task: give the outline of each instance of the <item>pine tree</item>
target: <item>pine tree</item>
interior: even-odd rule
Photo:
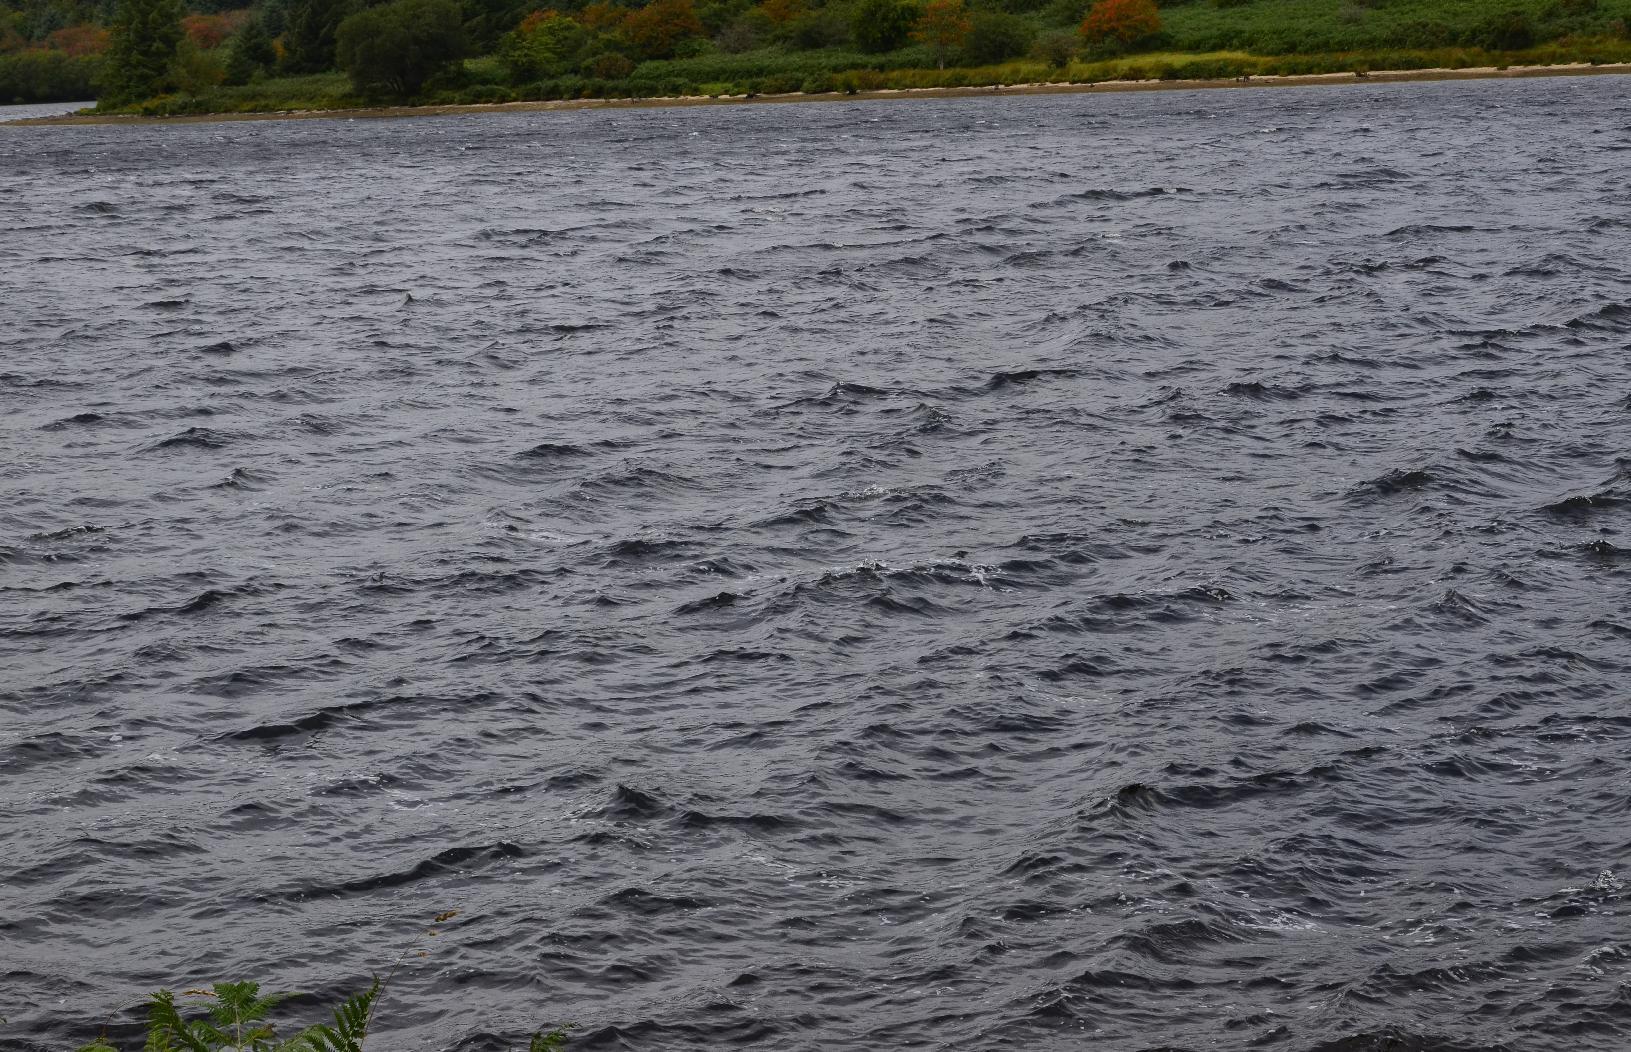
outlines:
[[[181,0],[118,0],[111,29],[111,41],[104,65],[102,102],[122,106],[164,93],[170,70],[183,37]]]
[[[249,22],[231,42],[225,69],[227,83],[238,85],[249,83],[255,75],[267,72],[276,60],[276,53],[270,36],[261,20],[257,17]]]
[[[293,0],[289,6],[285,45],[284,68],[290,73],[307,73],[322,72],[335,68],[336,60],[335,44],[337,27],[353,10],[350,0]]]

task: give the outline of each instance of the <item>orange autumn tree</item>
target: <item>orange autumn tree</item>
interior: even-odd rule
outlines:
[[[1155,36],[1161,29],[1161,19],[1155,0],[1096,0],[1079,28],[1079,33],[1085,43],[1094,47],[1123,50]]]
[[[972,30],[972,22],[962,0],[930,0],[924,6],[910,35],[915,40],[929,47],[936,57],[939,68],[944,70],[947,57],[953,52],[962,47]]]
[[[641,58],[656,59],[671,57],[680,41],[702,36],[705,31],[691,0],[654,0],[649,5],[629,13],[622,22],[621,33]]]
[[[563,17],[560,12],[552,9],[534,10],[523,18],[515,31],[524,36],[529,34],[546,22],[558,18]]]
[[[759,7],[769,21],[776,25],[785,25],[803,16],[807,10],[804,0],[763,0]]]
[[[589,29],[600,31],[609,31],[618,27],[629,14],[628,10],[620,6],[600,0],[588,4],[576,15],[576,19]]]
[[[182,19],[182,26],[187,38],[200,49],[211,50],[221,46],[227,39],[242,29],[249,19],[249,11],[243,10],[217,14],[191,14]]]
[[[47,39],[47,47],[60,51],[72,57],[78,57],[101,54],[107,50],[112,35],[104,28],[87,24],[77,24],[53,31]]]

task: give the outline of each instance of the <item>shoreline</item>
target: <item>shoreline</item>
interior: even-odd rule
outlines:
[[[190,114],[167,116],[72,114],[1,121],[0,127],[149,124],[181,124],[244,121],[327,119],[374,119],[471,114],[715,106],[779,103],[961,98],[1018,95],[1085,94],[1237,88],[1261,88],[1461,80],[1631,74],[1631,63],[1575,63],[1533,66],[1478,67],[1262,76],[1220,79],[1071,82],[953,87],[881,89],[848,92],[601,99],[544,100],[497,103],[380,106],[339,109]]]

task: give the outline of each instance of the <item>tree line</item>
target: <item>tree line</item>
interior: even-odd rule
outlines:
[[[218,64],[217,80],[242,85],[260,77],[340,70],[348,74],[356,91],[365,98],[413,98],[438,78],[453,79],[462,60],[471,54],[494,53],[516,84],[570,74],[613,79],[627,75],[641,62],[674,58],[717,47],[738,51],[773,43],[799,50],[845,45],[878,55],[914,45],[937,67],[971,52],[976,61],[995,62],[1030,51],[1035,35],[1027,21],[1002,9],[971,10],[963,0],[864,0],[845,5],[807,6],[805,0],[708,0],[700,7],[692,0],[651,0],[642,6],[627,7],[601,0],[530,10],[509,0],[382,0],[289,0],[254,13],[238,12],[202,18],[185,14],[180,0],[116,0],[109,29],[101,87],[102,105],[118,107],[189,88],[209,78],[208,63]],[[1160,31],[1160,14],[1154,0],[1094,0],[1065,53],[1084,45],[1113,49],[1130,47]],[[211,51],[224,51],[224,58],[205,59]]]
[[[214,107],[276,109],[345,105],[373,99],[470,102],[615,94],[731,94],[999,82],[992,77],[1234,76],[1408,64],[1488,64],[1553,40],[1555,47],[1515,61],[1619,61],[1631,36],[1631,0],[1342,0],[1328,12],[1303,0],[261,0],[252,8],[235,8],[247,0],[0,0],[0,102],[99,97],[104,107],[192,113]],[[1258,56],[1318,55],[1312,62],[1270,62]],[[1114,56],[1166,52],[1143,64]]]

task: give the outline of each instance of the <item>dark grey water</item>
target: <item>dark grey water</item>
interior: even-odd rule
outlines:
[[[1631,1028],[1631,198],[1631,79],[527,115],[474,119],[0,130],[0,582],[0,1008],[5,1049],[55,1049],[128,1024],[146,990],[241,975],[331,998],[391,963],[437,910],[464,911],[404,967],[380,1037],[389,1049],[504,1049],[537,1022],[580,1022],[578,1047],[642,1049],[1621,1049]]]

